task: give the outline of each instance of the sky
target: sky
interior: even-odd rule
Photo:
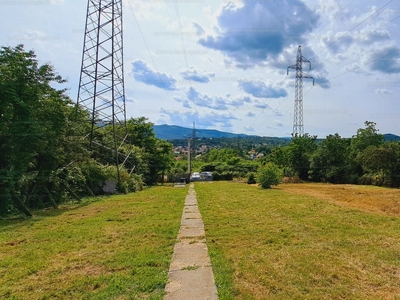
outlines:
[[[124,69],[127,117],[145,117],[152,123],[192,127],[194,122],[198,128],[265,136],[288,137],[292,134],[295,96],[295,69],[287,69],[296,63],[297,50],[301,44],[302,56],[312,64],[303,63],[303,73],[315,79],[303,78],[304,132],[323,138],[330,134],[338,133],[343,137],[350,137],[369,120],[375,122],[380,133],[400,134],[400,0],[372,1],[368,0],[189,0],[123,0],[124,54]],[[87,6],[87,0],[0,0],[0,47],[24,44],[26,50],[34,50],[40,63],[52,63],[57,73],[69,81],[63,85],[73,101],[77,100]]]

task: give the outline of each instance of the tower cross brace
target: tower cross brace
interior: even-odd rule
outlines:
[[[86,135],[89,139],[91,149],[104,157],[105,161],[116,165],[119,173],[120,155],[119,149],[125,138],[121,134],[120,128],[126,126],[126,114],[123,57],[123,33],[122,0],[88,0],[83,50],[77,104],[89,111],[91,123],[90,132]],[[103,141],[95,131],[104,126],[110,126],[113,138],[111,141]]]
[[[315,81],[314,78],[304,73],[303,74],[302,65],[304,63],[309,63],[309,70],[311,70],[311,62],[303,56],[302,57],[301,46],[298,46],[296,65],[292,65],[287,68],[287,76],[289,73],[289,69],[293,69],[296,70],[295,89],[295,97],[294,114],[293,131],[292,136],[300,136],[304,135],[303,112],[303,78],[309,78],[313,79],[313,85],[315,85]]]

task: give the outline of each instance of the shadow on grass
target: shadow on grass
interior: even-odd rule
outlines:
[[[14,215],[0,219],[0,231],[13,227],[15,228],[25,226],[30,226],[34,223],[46,218],[59,216],[67,212],[70,212],[100,201],[111,198],[113,196],[99,196],[97,197],[84,198],[81,202],[75,201],[70,201],[60,205],[58,209],[50,208],[40,209],[36,210],[32,210],[33,217],[28,217],[22,214]]]
[[[119,197],[129,197],[129,196],[138,193],[130,193],[126,194],[104,195],[93,197],[88,197],[84,198],[80,201],[73,200],[60,204],[58,209],[50,208],[39,209],[35,210],[31,210],[33,217],[26,217],[25,215],[21,214],[10,215],[10,217],[0,218],[0,231],[14,227],[15,228],[25,226],[30,226],[34,223],[46,218],[52,217],[56,217],[61,215],[87,206],[93,203],[97,203],[101,201],[109,199],[116,196]],[[156,186],[145,186],[141,192],[152,191]],[[164,187],[169,188],[174,188],[173,185],[169,185],[165,184]]]

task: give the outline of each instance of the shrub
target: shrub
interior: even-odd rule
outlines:
[[[224,173],[213,172],[213,180],[216,181],[229,181],[233,180],[233,174],[230,172],[222,172]]]
[[[260,166],[257,173],[256,179],[258,184],[263,188],[271,188],[271,185],[277,185],[280,183],[283,176],[281,169],[279,167],[272,163],[268,163],[264,166]]]
[[[252,172],[251,172],[247,174],[247,184],[255,184],[256,182],[256,174]]]

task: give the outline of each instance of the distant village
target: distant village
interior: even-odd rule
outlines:
[[[186,159],[188,152],[189,151],[188,146],[175,146],[173,149],[175,157],[175,161],[176,160]],[[218,149],[222,148],[219,146],[201,145],[197,147],[195,151],[196,155],[196,159],[197,158],[206,153],[211,149]],[[264,153],[251,149],[248,153],[248,158],[251,160],[263,157]]]

